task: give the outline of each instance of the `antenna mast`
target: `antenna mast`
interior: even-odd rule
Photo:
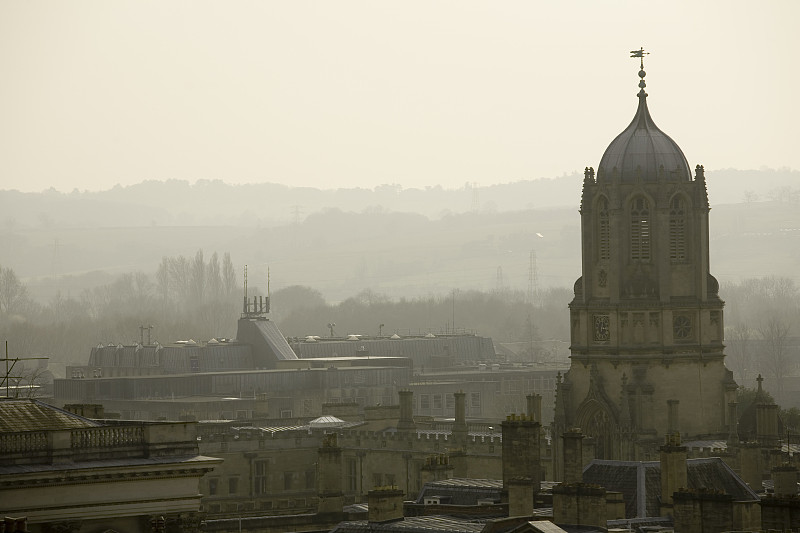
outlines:
[[[243,316],[247,315],[249,310],[248,291],[247,271],[248,269],[245,263],[243,271],[243,292],[244,290],[243,299],[243,311],[242,309]]]
[[[257,294],[253,296],[253,301],[250,303],[248,292],[248,266],[244,265],[244,286],[243,305],[241,318],[262,318],[269,313],[269,291],[270,279],[269,268],[267,275],[267,294],[266,298]]]
[[[6,339],[5,344],[5,357],[1,360],[5,362],[5,374],[0,384],[0,388],[2,388],[4,384],[6,391],[5,397],[10,399],[10,379],[15,379],[19,380],[23,379],[23,376],[11,376],[10,374],[17,362],[24,360],[46,360],[50,357],[45,357],[9,358],[8,353],[8,342]],[[17,381],[17,385],[15,385],[15,397],[18,397],[19,389],[18,390],[19,381]]]
[[[539,299],[538,272],[536,254],[535,250],[531,250],[529,255],[528,288],[528,301],[531,306],[537,305]]]
[[[270,280],[270,268],[268,265],[267,270],[267,287],[266,306],[263,310],[264,313],[269,313],[270,311],[270,301],[271,297]]]

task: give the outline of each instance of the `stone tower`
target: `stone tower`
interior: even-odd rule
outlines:
[[[674,428],[688,439],[703,435],[725,438],[730,432],[728,410],[735,399],[736,384],[723,362],[723,302],[718,296],[718,283],[709,271],[708,200],[703,166],[698,165],[693,173],[680,147],[655,125],[648,109],[643,64],[641,64],[637,111],[630,125],[612,141],[601,158],[596,175],[592,167],[585,170],[580,211],[582,239],[582,276],[576,281],[570,309],[571,329],[571,368],[557,385],[557,401],[554,428],[556,436],[573,427],[580,427],[595,458],[634,460],[655,459],[665,436],[668,422],[667,401],[677,399],[691,408],[682,410]]]

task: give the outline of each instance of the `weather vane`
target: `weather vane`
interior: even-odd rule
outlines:
[[[644,55],[649,55],[649,52],[645,52],[643,47],[639,47],[641,48],[638,50],[634,50],[630,51],[631,56],[629,57],[636,58],[640,58],[640,69],[644,70],[643,69],[643,59]]]

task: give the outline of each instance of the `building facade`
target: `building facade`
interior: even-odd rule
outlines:
[[[732,373],[724,366],[723,339],[723,301],[719,298],[717,280],[710,274],[708,231],[709,207],[703,166],[698,165],[693,173],[680,147],[655,125],[648,110],[643,68],[639,73],[638,109],[630,125],[611,142],[602,157],[597,172],[586,167],[580,208],[582,239],[582,275],[574,285],[574,298],[569,306],[571,323],[571,366],[558,385],[553,433],[558,437],[571,427],[581,427],[593,456],[603,459],[641,460],[654,458],[668,428],[690,438],[729,435],[736,389]]]
[[[395,486],[409,498],[414,497],[428,481],[452,477],[490,479],[499,479],[502,475],[502,438],[499,421],[495,426],[466,420],[466,393],[455,392],[455,420],[437,423],[428,417],[413,417],[413,392],[400,390],[400,404],[360,408],[357,404],[329,404],[325,406],[325,415],[309,422],[280,425],[255,425],[241,426],[239,422],[199,422],[200,452],[225,460],[222,465],[202,480],[203,509],[210,519],[243,516],[282,515],[313,512],[320,506],[320,450],[326,438],[336,438],[337,462],[331,469],[336,489],[345,504],[363,503],[374,487]]]
[[[0,399],[0,512],[7,516],[27,516],[27,530],[33,533],[114,531],[120,533],[155,531],[174,533],[199,531],[201,497],[198,489],[200,478],[221,463],[219,459],[200,455],[193,423],[138,423],[92,420],[34,400]]]

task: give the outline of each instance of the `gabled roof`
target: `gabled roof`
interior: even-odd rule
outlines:
[[[75,429],[100,426],[102,424],[33,399],[0,399],[0,433],[13,432],[36,431]]]

